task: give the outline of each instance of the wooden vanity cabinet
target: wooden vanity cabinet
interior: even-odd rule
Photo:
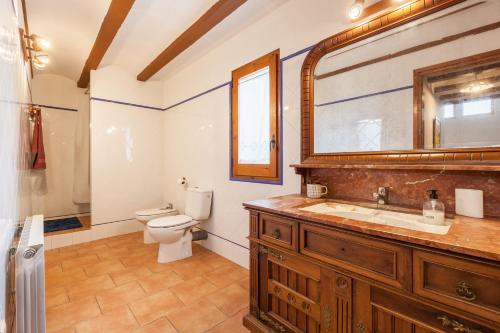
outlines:
[[[250,312],[244,319],[245,326],[253,332],[368,333],[429,333],[434,332],[461,333],[487,333],[500,332],[498,307],[500,283],[500,269],[497,265],[423,249],[415,249],[411,245],[363,235],[287,217],[250,210]],[[468,290],[459,289],[463,278],[472,285]],[[279,234],[274,230],[280,230],[280,240],[272,236]],[[474,301],[467,292],[475,294]]]

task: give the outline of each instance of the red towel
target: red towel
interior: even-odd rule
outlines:
[[[31,146],[31,152],[34,156],[32,168],[35,169],[46,169],[45,155],[43,141],[42,121],[41,116],[41,110],[34,109],[34,123],[33,138]]]

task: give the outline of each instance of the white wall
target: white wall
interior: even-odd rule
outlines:
[[[13,236],[16,223],[31,213],[29,182],[29,123],[23,103],[30,103],[30,98],[28,88],[27,73],[20,51],[19,35],[18,26],[22,25],[22,19],[18,20],[14,9],[10,0],[0,0],[0,136],[0,329],[5,328],[6,300],[6,288],[7,278],[6,268],[9,250]]]
[[[162,112],[138,106],[124,105],[112,101],[126,102],[148,106],[161,106],[162,96],[160,83],[154,82],[143,83],[136,80],[134,75],[125,72],[118,67],[110,66],[91,72],[91,193],[93,229],[102,229],[99,238],[142,229],[142,225],[134,219],[136,210],[162,206],[163,202],[163,184],[164,162],[162,156],[164,147],[163,134]]]
[[[201,225],[211,233],[205,246],[243,265],[248,266],[248,251],[243,247],[248,247],[248,214],[241,206],[243,201],[298,192],[300,188],[300,177],[295,174],[288,164],[300,161],[300,71],[305,53],[284,61],[283,66],[283,162],[283,185],[279,186],[229,181],[229,119],[230,114],[229,87],[226,86],[167,110],[164,116],[165,168],[165,179],[164,190],[165,200],[172,201],[179,208],[183,207],[183,192],[175,183],[175,179],[184,175],[194,185],[214,188],[214,203],[211,219]],[[178,70],[172,70],[164,85],[165,106],[173,105],[230,80],[232,70],[279,47],[282,58],[314,44],[327,37],[346,28],[350,25],[342,8],[347,8],[353,2],[346,0],[338,1],[318,0],[312,5],[307,1],[289,0],[251,24],[235,32],[233,36],[205,54],[201,54],[188,65],[184,65]],[[481,14],[482,20],[459,20],[447,25],[442,34],[468,29],[495,20],[494,10],[487,15]],[[475,41],[480,44],[473,50],[467,47],[461,48],[459,53],[450,51],[450,46],[443,46],[441,51],[450,58],[468,55],[472,52],[480,52],[492,47],[484,41],[491,40],[492,34],[488,33]],[[400,81],[395,87],[411,84],[411,73],[401,78],[396,71],[392,76]],[[370,48],[369,58],[387,53],[386,41],[380,41],[381,46],[375,54]],[[235,12],[228,20],[237,20],[239,12]],[[404,43],[413,45],[414,40],[405,39]],[[432,26],[423,28],[432,31]],[[352,91],[352,87],[344,86],[348,90]]]
[[[225,86],[193,100],[166,111],[164,115],[164,143],[165,177],[164,190],[165,200],[173,202],[181,210],[184,206],[184,192],[174,181],[184,175],[192,185],[209,187],[215,191],[211,218],[200,226],[211,233],[203,245],[244,266],[248,266],[248,222],[248,214],[241,205],[245,201],[284,194],[300,192],[300,178],[289,165],[300,161],[300,69],[306,53],[283,62],[283,99],[284,103],[283,118],[283,185],[271,185],[229,181],[229,157],[230,113],[229,86]],[[208,53],[202,56],[174,76],[165,81],[164,90],[166,107],[230,80],[232,70],[275,49],[280,48],[281,58],[312,45],[345,26],[345,13],[338,10],[346,1],[336,3],[327,0],[315,1],[314,6],[304,1],[296,0],[287,2],[251,25],[243,29]],[[232,18],[237,19],[237,13]]]
[[[90,204],[77,205],[73,201],[75,135],[76,129],[77,112],[68,110],[61,110],[56,108],[78,109],[78,97],[84,93],[84,89],[78,89],[75,82],[62,76],[51,74],[37,74],[32,81],[32,87],[33,103],[57,108],[43,107],[42,108],[43,129],[47,168],[43,170],[32,170],[32,185],[33,211],[38,214],[42,214],[47,218],[90,212]]]

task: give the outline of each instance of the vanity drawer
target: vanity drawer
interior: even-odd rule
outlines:
[[[345,232],[306,224],[300,224],[300,252],[305,255],[315,258],[383,282],[402,289],[411,290],[411,252],[408,248],[384,241],[360,236]]]
[[[374,322],[374,332],[384,333],[389,332],[401,333],[405,332],[446,333],[497,333],[499,332],[495,324],[484,322],[474,316],[461,317],[453,314],[406,297],[400,296],[378,288],[371,288],[370,302],[373,308]]]
[[[266,214],[260,214],[259,223],[259,238],[289,249],[297,250],[297,222],[288,219]]]
[[[453,306],[495,321],[500,323],[500,266],[494,266],[448,256],[415,250],[413,254],[414,292],[419,295]]]

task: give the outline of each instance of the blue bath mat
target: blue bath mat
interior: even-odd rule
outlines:
[[[77,217],[69,217],[71,218],[66,218],[44,221],[44,233],[48,233],[58,231],[79,228],[83,226]]]

